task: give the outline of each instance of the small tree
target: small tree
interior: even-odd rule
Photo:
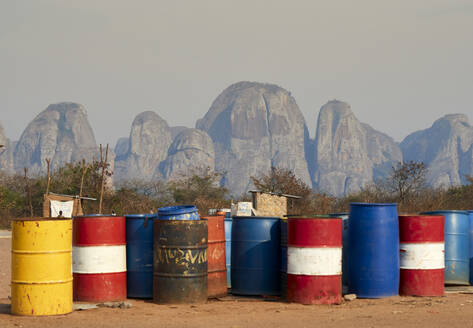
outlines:
[[[288,205],[288,214],[322,214],[327,213],[330,211],[334,198],[323,194],[318,194],[313,192],[312,189],[299,178],[289,169],[272,167],[270,171],[266,174],[261,175],[257,178],[253,176],[251,178],[256,188],[261,191],[270,192],[300,196],[302,199],[291,200]]]
[[[408,162],[403,161],[392,167],[391,175],[386,179],[386,186],[388,191],[396,195],[399,203],[403,204],[410,199],[420,191],[426,189],[426,183],[427,167],[423,162],[407,161]]]
[[[261,191],[279,193],[289,194],[304,197],[308,196],[311,192],[311,188],[308,186],[289,169],[272,167],[267,174],[263,174],[258,178],[251,176],[251,179],[256,188]]]
[[[221,179],[221,174],[213,171],[208,167],[206,168],[193,170],[190,176],[183,176],[179,179],[169,182],[169,189],[176,203],[181,204],[193,204],[198,207],[202,215],[206,215],[209,208],[215,208],[228,207],[229,203],[227,199],[228,190],[218,184]]]

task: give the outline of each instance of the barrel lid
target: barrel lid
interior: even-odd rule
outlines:
[[[397,206],[397,203],[371,203],[357,202],[354,202],[350,203],[350,206],[374,206],[372,207],[379,206]]]
[[[429,214],[433,215],[438,214],[464,214],[468,215],[469,212],[466,210],[437,210],[435,211],[429,211],[419,213],[421,214]]]
[[[196,206],[192,205],[183,205],[179,206],[175,206],[163,207],[158,209],[158,215],[176,215],[189,213],[194,212],[198,211],[197,210]]]
[[[157,218],[157,214],[155,213],[151,213],[153,214],[127,214],[125,215],[126,219],[142,219],[146,218],[151,219]]]

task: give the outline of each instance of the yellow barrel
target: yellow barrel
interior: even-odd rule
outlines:
[[[11,310],[12,314],[37,316],[42,315],[58,315],[72,312],[73,301],[72,268],[72,219],[32,218],[34,219],[17,219],[12,222],[12,253]]]

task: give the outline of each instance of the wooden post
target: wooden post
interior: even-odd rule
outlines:
[[[100,144],[100,148],[101,164],[102,168],[101,177],[101,188],[99,204],[99,214],[102,214],[102,210],[103,196],[104,186],[105,170],[107,166],[108,155],[108,151],[109,145],[107,144],[106,148],[105,161],[103,161],[103,155],[102,144]]]
[[[51,159],[46,159],[47,165],[47,184],[46,195],[50,194],[49,193],[50,183],[51,178],[50,175],[50,163]]]
[[[81,181],[79,197],[82,197],[83,188],[85,176],[88,169],[88,165],[85,165],[85,159],[83,159],[82,162],[82,172]]]
[[[27,174],[28,170],[25,166],[24,169],[25,188],[26,190],[29,203],[30,213],[30,217],[33,217],[33,212],[32,199],[31,190],[28,179]]]

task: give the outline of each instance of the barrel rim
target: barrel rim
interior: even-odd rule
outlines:
[[[271,219],[278,220],[282,219],[280,217],[264,216],[233,216],[232,219],[265,219]]]
[[[72,220],[72,218],[68,218],[62,217],[63,218],[53,217],[34,217],[32,218],[14,218],[10,219],[10,221],[15,222],[28,221],[26,222],[45,221],[63,221]]]
[[[330,217],[320,216],[321,217],[315,216],[295,216],[293,217],[288,217],[289,220],[297,219],[298,220],[342,220],[342,218],[340,217],[328,216]]]
[[[208,219],[213,220],[222,219],[222,218],[224,219],[225,217],[221,215],[216,215],[212,216],[201,216],[200,219],[203,220],[210,220]]]
[[[305,218],[333,218],[335,217],[329,214],[291,214],[289,215],[284,215],[285,218],[300,218],[298,217]]]
[[[150,213],[152,214],[126,214],[124,215],[126,219],[145,219],[143,218],[154,219],[158,217],[159,216],[155,213]]]
[[[409,218],[407,217],[416,218],[433,219],[444,218],[444,216],[442,215],[424,214],[415,213],[413,214],[399,214],[398,217],[401,218]]]
[[[367,206],[371,207],[382,206],[396,206],[399,204],[395,203],[373,203],[357,202],[353,202],[349,204],[351,205],[349,206]]]
[[[158,208],[158,213],[157,211],[158,216],[161,215],[174,215],[185,214],[195,212],[197,212],[197,207],[194,205],[177,205],[175,206],[170,206]]]
[[[88,215],[74,216],[73,219],[82,219],[86,218],[90,219],[107,218],[125,218],[125,216],[114,215],[110,214],[91,214],[93,215]]]
[[[347,216],[351,213],[347,212],[336,212],[334,213],[329,213],[328,215],[334,216],[341,215],[347,215]]]
[[[433,211],[428,211],[418,213],[427,215],[432,214],[430,215],[441,214],[464,214],[469,215],[469,214],[468,210],[435,210]]]
[[[157,219],[153,221],[156,224],[177,224],[175,225],[182,224],[191,224],[189,223],[196,224],[208,224],[208,220],[204,219],[194,220],[190,219],[176,220],[163,220]]]

